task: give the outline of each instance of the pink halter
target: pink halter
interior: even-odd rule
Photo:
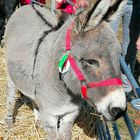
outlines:
[[[73,6],[66,2],[66,0],[62,0],[62,2],[58,3],[56,7],[56,8],[61,10],[66,13],[70,14],[74,14],[75,12]],[[76,0],[71,0],[71,1],[74,5],[76,2]]]

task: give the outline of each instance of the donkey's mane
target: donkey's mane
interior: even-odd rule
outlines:
[[[68,17],[67,14],[64,13],[60,15],[59,19],[58,20],[58,24],[55,26],[54,26],[48,21],[44,18],[43,14],[38,11],[35,7],[33,3],[32,6],[35,11],[39,17],[43,20],[45,24],[49,26],[51,28],[53,28],[53,30],[58,30],[64,23],[67,17]]]
[[[35,58],[33,64],[32,77],[33,79],[33,75],[35,67],[37,55],[38,55],[39,47],[41,43],[48,34],[54,31],[56,31],[61,28],[61,27],[64,23],[67,16],[66,14],[62,14],[59,18],[58,24],[55,26],[53,26],[50,22],[46,20],[42,13],[35,8],[34,4],[32,4],[32,7],[36,13],[42,20],[46,25],[50,27],[50,29],[49,30],[45,30],[42,34],[38,41],[37,46],[36,44],[35,54],[34,52]]]

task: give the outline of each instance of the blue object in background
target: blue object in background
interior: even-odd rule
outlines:
[[[139,127],[137,134],[135,136],[134,140],[140,140],[140,129]]]
[[[134,99],[131,101],[131,105],[133,106],[133,108],[140,111],[140,98],[136,98],[138,99]]]

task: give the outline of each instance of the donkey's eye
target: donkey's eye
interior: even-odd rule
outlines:
[[[99,61],[92,59],[87,59],[85,60],[88,64],[92,65],[96,65],[95,66],[99,67]]]

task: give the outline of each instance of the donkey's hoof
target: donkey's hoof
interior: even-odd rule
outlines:
[[[7,125],[9,129],[12,128],[13,128],[13,119],[9,119],[9,118],[5,120]]]

